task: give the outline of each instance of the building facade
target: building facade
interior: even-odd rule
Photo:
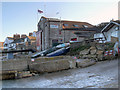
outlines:
[[[36,33],[37,49],[38,50],[42,51],[43,50],[47,49],[61,43],[65,43],[71,41],[80,41],[84,40],[85,37],[83,36],[85,35],[88,33],[96,31],[94,30],[89,30],[89,28],[93,28],[94,26],[86,22],[71,21],[61,20],[53,18],[51,18],[41,17],[41,18],[38,24],[38,31]],[[83,34],[84,32],[84,35]],[[81,34],[83,35],[80,35]]]
[[[103,28],[102,32],[106,41],[106,42],[110,42],[114,39],[112,38],[116,38],[118,42],[118,39],[120,43],[120,38],[119,34],[120,30],[120,21],[119,20],[117,21],[110,21],[108,25],[104,28]]]

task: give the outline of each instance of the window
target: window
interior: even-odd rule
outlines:
[[[67,27],[69,25],[67,24],[63,24],[63,26]]]
[[[87,25],[83,25],[84,28],[88,28],[88,26]]]
[[[74,27],[80,27],[77,25],[73,24]]]

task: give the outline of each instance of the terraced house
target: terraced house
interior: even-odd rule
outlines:
[[[37,50],[44,50],[54,46],[61,43],[64,43],[72,41],[80,41],[78,42],[85,40],[83,39],[91,37],[95,32],[96,34],[97,30],[93,25],[92,25],[86,22],[70,21],[57,19],[55,18],[51,18],[41,17],[41,18],[38,24],[38,30],[36,34],[37,46]]]

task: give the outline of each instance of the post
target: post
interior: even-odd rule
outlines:
[[[120,57],[120,27],[119,25],[118,32],[118,46],[119,52],[118,53]]]
[[[7,59],[13,59],[14,57],[13,53],[7,53]]]

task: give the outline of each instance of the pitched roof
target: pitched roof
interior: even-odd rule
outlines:
[[[26,36],[31,40],[36,40],[36,37],[30,36]]]
[[[9,39],[13,40],[15,38],[11,37],[6,37]]]
[[[24,39],[26,38],[19,38],[21,39],[16,39],[12,42],[10,43],[19,43],[24,42]]]
[[[82,22],[74,21],[62,21],[63,25],[63,29],[66,28],[86,28],[84,27],[89,28],[94,27],[94,26],[86,22]],[[65,25],[66,25],[66,26],[65,27]]]
[[[108,25],[107,25],[103,28],[101,32],[106,32],[112,28],[112,27],[116,25],[120,26],[120,20],[113,21],[111,20]]]
[[[94,26],[86,22],[76,21],[62,20],[55,18],[49,18],[41,16],[43,17],[40,18],[45,18],[46,19],[50,22],[61,22],[64,29],[65,28],[76,28],[80,27],[78,28],[82,28],[86,26],[88,27],[92,27]],[[69,24],[66,26],[64,26],[64,24]],[[74,26],[78,26],[78,27],[76,27]]]

